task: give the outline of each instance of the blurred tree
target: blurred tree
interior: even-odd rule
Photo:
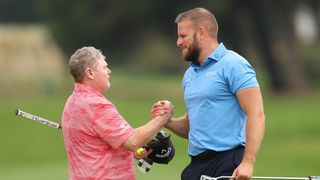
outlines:
[[[304,67],[307,74],[307,78],[315,85],[319,85],[320,83],[320,60],[319,56],[320,48],[320,13],[319,15],[320,9],[320,1],[318,0],[310,0],[308,1],[300,0],[299,6],[303,7],[307,6],[311,11],[310,13],[313,18],[314,22],[315,33],[311,42],[301,44],[301,53],[303,53],[305,62]]]
[[[39,21],[41,17],[37,14],[33,0],[0,0],[0,22],[11,22],[9,23],[16,22],[30,22]]]
[[[123,54],[123,51],[128,52],[131,48],[137,46],[141,40],[142,41],[149,30],[158,28],[159,32],[166,29],[157,24],[159,22],[154,20],[155,18],[162,17],[157,14],[158,4],[148,0],[132,1],[116,1],[94,0],[89,1],[85,0],[72,0],[67,2],[63,0],[36,0],[39,8],[44,15],[49,21],[55,35],[60,44],[61,44],[68,54],[72,53],[77,48],[82,45],[88,45],[88,44],[103,48],[103,50],[117,54]]]
[[[320,17],[319,13],[320,9],[320,1],[318,0],[311,0],[306,2],[304,1],[301,2],[305,3],[309,4],[309,5],[312,9],[314,17],[316,20],[318,32],[320,29]],[[320,36],[318,34],[318,41],[320,40]]]
[[[275,90],[280,91],[299,91],[307,89],[307,84],[304,72],[301,55],[298,50],[298,42],[294,33],[293,16],[295,5],[291,0],[283,0],[276,3],[269,1],[241,0],[234,0],[234,9],[236,9],[234,15],[236,26],[241,30],[239,34],[241,34],[250,41],[254,41],[255,49],[260,51],[261,58],[269,75],[271,83],[271,87]],[[248,24],[243,21],[245,19],[250,22],[250,28],[249,32],[243,32],[247,29],[241,26]]]
[[[176,27],[174,19],[178,13],[199,6],[204,7],[214,12],[219,22],[219,40],[245,55],[249,51],[257,52],[257,58],[249,59],[255,63],[256,59],[261,59],[269,75],[271,85],[274,90],[297,91],[307,88],[303,57],[297,46],[299,43],[294,32],[293,19],[293,13],[301,0],[262,1],[246,0],[202,1],[181,0],[171,1],[167,0],[157,1],[142,0],[138,1],[122,0],[113,1],[97,0],[73,0],[69,1],[59,0],[32,0],[37,3],[37,8],[46,19],[55,37],[67,54],[71,54],[75,49],[85,45],[92,45],[100,48],[107,53],[107,57],[118,57],[108,59],[114,64],[133,61],[138,65],[146,64],[146,59],[153,59],[154,65],[159,68],[176,70],[179,65],[173,65],[171,60],[177,58],[173,51],[167,49],[172,47],[166,43],[175,43],[176,35]],[[314,7],[314,11],[318,11],[319,4],[318,0],[303,1]],[[153,46],[155,41],[160,43]],[[145,46],[146,50],[140,48]],[[158,58],[165,58],[165,61]],[[164,57],[163,53],[168,53]],[[170,65],[163,65],[165,63]]]

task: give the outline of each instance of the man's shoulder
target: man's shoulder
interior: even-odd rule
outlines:
[[[91,97],[88,99],[88,103],[92,105],[98,105],[109,106],[113,106],[112,102],[107,99],[106,97],[102,96],[93,96],[95,97]]]
[[[75,101],[77,101],[78,104],[85,104],[89,106],[94,105],[112,105],[112,103],[105,97],[101,95],[93,94],[84,93],[82,94],[74,94],[69,97],[73,96]]]
[[[190,66],[189,66],[185,72],[185,74],[195,73],[194,72],[194,68]]]
[[[243,56],[236,52],[232,50],[227,50],[225,54],[222,58],[226,61],[228,62],[233,61],[231,62],[239,61],[237,62],[247,61]]]
[[[251,67],[251,66],[247,59],[242,56],[236,52],[231,50],[228,50],[228,53],[225,54],[222,59],[223,59],[222,61],[224,65],[227,69],[230,69],[242,67]]]

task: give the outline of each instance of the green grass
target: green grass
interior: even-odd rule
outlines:
[[[69,87],[63,87],[66,92],[50,98],[45,96],[31,97],[27,95],[19,97],[2,97],[0,103],[0,135],[1,139],[0,160],[0,179],[17,180],[67,179],[67,159],[64,148],[61,132],[29,121],[13,115],[16,108],[20,108],[28,112],[59,122],[64,103],[71,89],[69,82]],[[266,132],[263,145],[258,155],[255,171],[255,175],[268,176],[297,176],[320,175],[319,163],[320,161],[320,110],[320,91],[315,91],[310,94],[288,95],[275,96],[268,94],[264,95],[266,119]],[[162,76],[138,74],[130,74],[114,70],[111,78],[112,88],[105,94],[116,106],[125,119],[134,127],[138,127],[150,119],[149,112],[152,104],[159,99],[169,99],[175,104],[175,116],[184,115],[185,109],[180,80],[182,75],[172,76]],[[187,153],[187,141],[173,135],[172,139],[176,149],[176,156],[169,165],[161,165],[155,164],[149,174],[143,176],[137,169],[137,179],[173,179],[180,179],[180,173],[189,161]]]

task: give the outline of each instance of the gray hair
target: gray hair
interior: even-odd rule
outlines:
[[[86,68],[90,67],[94,67],[98,59],[99,59],[102,57],[104,57],[101,51],[93,47],[83,47],[79,49],[70,57],[69,66],[69,71],[73,77],[76,83],[77,82],[82,82],[84,77],[85,71]]]
[[[178,23],[183,21],[187,19],[191,20],[195,28],[197,28],[201,26],[204,26],[207,30],[209,34],[210,37],[214,39],[217,39],[218,29],[218,24],[214,15],[208,10],[204,8],[199,7],[180,13],[176,18],[175,23],[179,24]]]

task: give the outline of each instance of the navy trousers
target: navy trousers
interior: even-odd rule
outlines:
[[[242,159],[244,151],[244,146],[240,146],[233,149],[225,151],[219,152],[208,150],[196,156],[191,156],[191,161],[189,165],[184,169],[181,175],[181,179],[184,180],[199,180],[201,176],[202,175],[206,175],[212,177],[227,176],[231,176],[233,172],[238,166],[240,163]]]

